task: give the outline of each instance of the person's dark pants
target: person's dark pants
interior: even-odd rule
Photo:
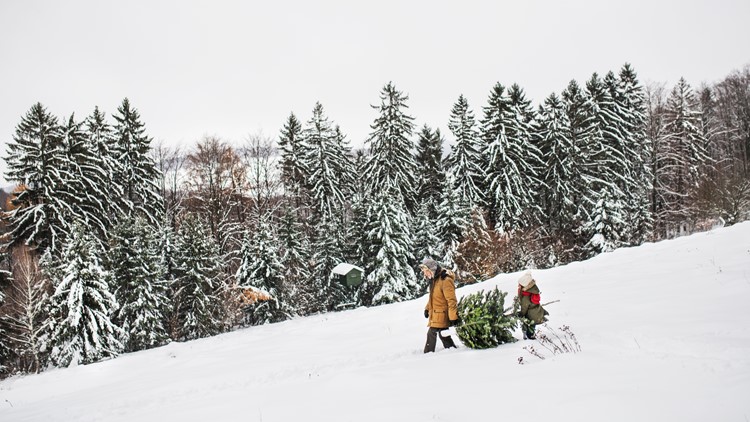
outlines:
[[[532,322],[525,322],[523,323],[522,324],[522,328],[524,339],[535,339],[535,324]]]
[[[427,340],[424,349],[424,353],[434,352],[435,350],[437,337],[439,336],[444,348],[455,348],[457,347],[454,342],[450,335],[444,337],[441,333],[443,330],[447,330],[447,328],[436,328],[430,327],[427,334]]]

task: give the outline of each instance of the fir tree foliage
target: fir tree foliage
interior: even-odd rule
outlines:
[[[291,112],[281,131],[278,142],[281,160],[279,164],[281,171],[281,180],[287,190],[295,197],[299,197],[302,189],[305,184],[306,175],[310,172],[306,168],[305,157],[308,155],[307,150],[307,146],[302,135],[302,126],[294,113]]]
[[[304,160],[304,168],[308,169],[306,181],[312,209],[320,217],[330,218],[336,211],[344,206],[350,191],[353,170],[349,157],[349,153],[345,140],[338,127],[334,129],[325,114],[321,103],[316,103],[313,112],[313,116],[302,133],[305,144],[307,148]]]
[[[521,88],[514,84],[506,93],[503,85],[497,84],[491,92],[483,122],[483,136],[488,144],[486,154],[488,158],[486,173],[493,219],[496,229],[511,231],[531,225],[539,216],[539,205],[537,201],[540,189],[539,170],[541,166],[541,154],[532,139],[533,125],[533,111]]]
[[[9,225],[9,242],[13,244],[23,243],[43,251],[48,248],[59,252],[61,245],[70,229],[70,222],[75,212],[76,198],[70,196],[71,192],[65,188],[67,182],[74,177],[65,171],[68,169],[62,130],[57,118],[48,112],[41,103],[36,103],[26,114],[18,125],[12,142],[7,144],[6,166],[6,180],[20,184],[20,192],[13,194],[11,201],[14,209],[6,215]]]
[[[501,291],[496,287],[490,291],[482,291],[462,297],[458,304],[458,313],[461,323],[456,329],[457,335],[463,344],[474,349],[483,349],[494,348],[501,344],[515,342],[512,332],[517,326],[518,322],[517,317],[505,314],[511,311],[512,307],[505,308],[505,299],[508,293]]]
[[[271,226],[264,218],[253,231],[245,234],[241,252],[241,263],[236,275],[237,284],[240,288],[249,289],[256,293],[259,298],[246,309],[251,324],[258,325],[282,321],[290,317],[288,306],[283,302],[284,276],[284,268],[280,260],[279,245]]]
[[[449,188],[455,185],[455,180],[451,174],[446,181],[446,186],[443,191],[443,197],[441,201],[437,206],[437,211],[438,217],[435,224],[435,228],[441,244],[440,257],[440,261],[444,262],[447,267],[453,268],[455,265],[455,254],[458,247],[463,238],[464,233],[471,223],[470,215],[471,211],[471,207],[466,197],[462,196],[461,191]]]
[[[107,264],[116,298],[120,306],[114,316],[114,321],[125,331],[125,350],[129,352],[160,346],[168,340],[168,335],[164,324],[168,307],[168,285],[165,279],[166,271],[163,266],[156,231],[141,218],[123,219],[115,229],[107,258]]]
[[[414,154],[415,145],[411,139],[414,128],[413,122],[414,118],[406,114],[408,96],[397,90],[395,86],[389,82],[382,90],[380,96],[381,102],[379,106],[372,106],[379,111],[379,115],[371,126],[373,130],[367,142],[369,146],[369,155],[362,174],[368,193],[375,196],[384,191],[391,191],[395,193],[390,200],[403,201],[408,211],[414,209],[417,184],[417,166]]]
[[[53,269],[51,276],[55,290],[50,300],[50,311],[51,323],[48,337],[51,363],[59,367],[96,362],[102,359],[114,357],[124,348],[121,342],[124,333],[112,321],[111,316],[118,308],[117,301],[108,284],[109,275],[103,267],[101,260],[102,252],[89,234],[85,233],[83,227],[77,226],[64,246],[59,266]]]
[[[569,231],[574,229],[574,221],[577,210],[576,198],[580,197],[578,191],[580,184],[580,164],[581,156],[578,148],[571,133],[571,124],[563,102],[558,96],[552,93],[539,108],[538,117],[538,132],[539,144],[544,163],[542,175],[546,222],[553,231]]]
[[[297,217],[298,213],[294,207],[287,206],[281,219],[279,229],[279,243],[283,272],[284,288],[281,300],[289,305],[292,311],[304,315],[312,313],[315,308],[315,299],[318,293],[311,282],[311,274],[310,262],[311,252],[309,240],[305,235],[302,224]]]
[[[425,124],[420,132],[417,147],[417,154],[416,154],[418,177],[417,176],[418,185],[417,192],[418,204],[423,204],[427,202],[436,203],[442,195],[442,190],[445,185],[445,169],[443,168],[442,151],[443,140],[439,130],[433,130]],[[429,215],[434,218],[436,214],[432,213]]]
[[[172,316],[177,322],[177,340],[187,340],[205,337],[219,333],[221,329],[221,294],[226,289],[221,270],[223,264],[218,246],[212,236],[208,234],[203,224],[198,217],[189,216],[182,222],[175,247],[175,278],[171,286],[171,293],[176,315]]]
[[[312,278],[309,282],[318,291],[319,303],[325,304],[327,310],[332,311],[338,309],[342,305],[354,303],[355,290],[339,281],[331,272],[336,265],[346,261],[346,255],[345,228],[341,225],[341,216],[334,216],[330,218],[325,218],[318,224],[313,245],[313,251],[312,260],[314,264]]]
[[[483,203],[484,197],[484,190],[485,171],[482,165],[482,146],[476,126],[475,118],[464,95],[460,95],[456,103],[451,111],[449,127],[455,138],[455,143],[447,160],[448,167],[455,178],[455,184],[453,188],[459,191],[468,202],[470,206]]]
[[[369,213],[369,228],[367,232],[367,243],[369,248],[366,260],[365,304],[381,305],[411,299],[417,289],[415,273],[413,267],[415,259],[412,255],[413,243],[408,212],[398,202],[391,199],[399,196],[397,192],[382,191],[375,199]]]
[[[163,203],[158,185],[159,172],[150,154],[151,138],[146,135],[145,127],[136,108],[132,107],[129,100],[125,98],[114,116],[116,123],[114,127],[114,135],[115,139],[114,152],[117,161],[121,164],[120,173],[116,174],[115,179],[122,185],[123,199],[123,209],[134,212],[147,219],[148,223],[156,224],[160,221],[163,210]]]

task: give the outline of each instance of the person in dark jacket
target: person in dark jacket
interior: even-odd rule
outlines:
[[[518,316],[522,318],[522,328],[524,339],[535,339],[535,328],[536,324],[546,323],[548,312],[542,308],[540,292],[537,284],[530,272],[527,271],[518,281],[518,296],[520,304],[520,309]]]
[[[454,283],[455,277],[454,273],[450,270],[442,268],[437,262],[426,257],[419,266],[425,278],[430,281],[429,298],[424,310],[424,316],[429,319],[427,338],[423,353],[434,352],[438,335],[445,348],[453,348],[457,347],[450,335],[444,335],[443,331],[449,327],[457,324],[459,320],[457,308],[457,302]]]

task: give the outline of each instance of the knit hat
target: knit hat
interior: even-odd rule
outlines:
[[[534,284],[534,280],[532,276],[530,271],[526,271],[518,280],[518,284],[525,288],[527,288]]]
[[[420,265],[420,266],[424,266],[428,269],[433,272],[437,271],[438,265],[438,263],[434,260],[428,257],[427,257],[423,259],[421,264]]]

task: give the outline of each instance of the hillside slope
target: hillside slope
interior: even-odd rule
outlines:
[[[169,345],[88,366],[51,370],[39,375],[11,378],[0,383],[0,421],[378,421],[480,421],[528,419],[556,421],[656,421],[750,421],[750,222],[669,241],[618,250],[581,263],[535,272],[544,302],[561,299],[549,307],[552,328],[569,324],[582,346],[581,353],[550,356],[542,362],[522,349],[532,341],[521,341],[490,350],[441,350],[428,356],[421,353],[427,328],[422,313],[425,299],[374,308],[364,308],[250,328],[207,339]],[[459,296],[497,286],[513,295],[518,274],[504,274],[482,283],[458,289]],[[520,355],[526,363],[518,365]]]

